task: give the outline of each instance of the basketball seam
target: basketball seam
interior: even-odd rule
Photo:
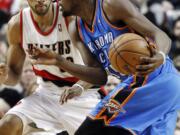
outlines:
[[[119,49],[120,48],[126,44],[126,43],[137,40],[138,41],[139,40],[147,43],[145,40],[141,39],[131,39],[133,40],[129,40],[125,42],[124,42],[117,48],[115,46],[115,49]],[[119,40],[118,39],[118,41],[119,41]]]
[[[117,63],[117,57],[115,57],[116,69],[117,67],[119,71],[121,71],[120,68]],[[110,58],[112,58],[115,54],[114,52]]]
[[[120,58],[123,58],[121,59],[125,61],[124,62],[128,64],[132,67],[134,66],[130,64],[121,56],[121,55],[117,50],[117,49],[113,43],[113,48],[114,48],[116,53],[117,53]],[[117,61],[116,59],[116,63],[117,65]],[[119,66],[118,67],[119,69]]]
[[[118,55],[121,59],[122,58],[123,61],[133,68],[134,68],[133,65],[129,64],[121,55],[117,50],[117,49],[114,45],[113,43],[113,48],[115,49],[115,53],[116,51]],[[119,67],[117,63],[117,56],[116,59],[116,64],[119,70]]]
[[[119,66],[117,62],[117,61],[118,60],[116,56],[116,66],[120,72],[121,71],[122,71]],[[116,51],[116,50],[115,49],[115,51]],[[119,56],[119,55],[118,54],[118,56]]]
[[[127,50],[123,50],[119,53],[126,52],[134,53],[146,56],[149,56],[147,54],[140,52],[136,52]]]
[[[131,66],[133,68],[135,67],[125,60],[117,50],[122,47],[123,45],[125,45],[126,43],[131,42],[131,41],[140,40],[147,43],[146,40],[143,40],[143,39],[132,39],[132,40],[129,40],[121,44],[121,46],[117,47],[113,44],[113,47],[115,50],[117,52],[118,56],[120,56],[124,60],[124,62]],[[148,56],[146,54],[142,54],[142,55]],[[128,52],[131,52],[131,51],[128,51]],[[138,52],[138,53],[141,54],[141,53]],[[118,63],[116,62],[116,64]],[[135,53],[135,52],[132,52]],[[119,41],[119,40],[118,40]],[[124,51],[124,50],[123,51]],[[127,50],[126,50],[127,51]],[[119,67],[119,66],[118,67]]]

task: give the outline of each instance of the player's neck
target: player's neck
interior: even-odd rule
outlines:
[[[32,14],[35,21],[38,25],[40,29],[43,29],[43,27],[47,27],[52,25],[54,20],[54,9],[53,5],[50,5],[48,12],[43,16],[38,15],[32,11]]]
[[[94,17],[94,13],[96,8],[96,0],[84,0],[86,1],[82,2],[81,6],[79,6],[83,8],[79,11],[81,11],[78,16],[79,16],[89,25],[87,26],[92,26]]]

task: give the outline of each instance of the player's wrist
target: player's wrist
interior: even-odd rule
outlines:
[[[163,64],[167,63],[166,62],[166,54],[164,52],[160,51],[159,50],[159,54],[161,54],[163,58]]]
[[[63,60],[61,55],[56,54],[55,58],[56,60],[56,66],[60,66],[60,65],[62,61]]]
[[[73,87],[77,87],[81,89],[82,92],[84,92],[84,87],[81,85],[77,83],[73,85]]]
[[[7,82],[8,78],[8,74],[4,75],[6,76],[0,77],[0,85],[5,84]]]

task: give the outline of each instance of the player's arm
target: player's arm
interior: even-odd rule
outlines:
[[[20,44],[21,43],[20,26],[20,18],[18,13],[16,16],[12,17],[8,24],[7,37],[9,46],[7,54],[7,62],[6,64],[2,63],[1,62],[1,66],[0,70],[4,69],[4,72],[6,72],[3,79],[3,76],[0,76],[3,83],[7,85],[14,85],[19,81],[23,66],[25,58],[25,54]]]
[[[90,83],[80,80],[78,82],[73,85],[81,87],[81,89],[85,89],[84,90],[92,88],[94,85]]]
[[[67,60],[60,55],[58,55],[49,50],[44,50],[36,48],[33,49],[29,51],[30,57],[35,58],[37,58],[32,61],[33,64],[37,64],[54,65],[58,66],[59,68],[64,70],[84,81],[97,85],[103,85],[105,84],[107,80],[107,76],[106,72],[96,60],[82,42],[81,42],[76,29],[76,24],[75,20],[74,20],[70,22],[69,27],[69,31],[72,37],[73,44],[78,48],[80,52],[84,62],[85,66],[83,65],[75,64]]]
[[[171,46],[171,41],[169,37],[162,31],[153,24],[145,17],[141,14],[135,6],[128,0],[105,0],[104,3],[103,8],[105,13],[110,21],[116,24],[117,24],[119,20],[122,20],[129,26],[137,32],[146,37],[152,38],[157,46],[157,50],[160,51],[164,52],[166,55],[169,51]],[[138,67],[137,68],[146,72],[144,73],[148,73],[163,63],[163,56],[161,53],[157,52],[156,52],[154,56],[151,58],[142,58],[141,61],[145,63],[149,62],[150,63],[149,65],[145,65]],[[124,14],[119,14],[119,13],[123,13]]]
[[[168,53],[171,46],[171,41],[167,34],[162,31],[148,20],[145,16],[141,14],[137,8],[128,0],[105,0],[104,7],[103,5],[106,14],[111,21],[113,22],[117,22],[120,20],[122,20],[133,29],[145,37],[149,37],[154,39],[156,44],[157,44],[158,49],[162,51],[167,54]],[[119,13],[124,13],[122,14],[117,14]]]
[[[71,99],[75,97],[79,96],[86,90],[92,87],[93,85],[93,84],[80,80],[71,87],[67,89],[61,94],[60,103],[63,104],[66,102],[67,102],[68,99]]]
[[[79,78],[84,81],[94,84],[101,85],[106,83],[107,75],[103,68],[101,66],[96,60],[85,46],[81,41],[77,32],[76,25],[76,24],[75,20],[74,20],[70,22],[69,27],[69,32],[72,38],[73,43],[79,50],[83,59],[84,63],[86,66],[74,64],[70,62],[65,60],[65,59],[60,56],[58,57],[59,61],[59,67],[65,70],[75,76]]]

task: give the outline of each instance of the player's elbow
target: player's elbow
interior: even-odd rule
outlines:
[[[172,41],[168,35],[164,32],[160,30],[161,31],[158,31],[156,32],[156,36],[163,41],[164,44],[162,48],[164,48],[165,51],[168,55],[168,51],[169,52],[171,47]]]
[[[165,33],[164,32],[165,36],[166,40],[167,38],[167,44],[168,42],[167,46],[168,44],[167,48],[167,52],[169,52],[172,44],[172,41],[170,37]]]

